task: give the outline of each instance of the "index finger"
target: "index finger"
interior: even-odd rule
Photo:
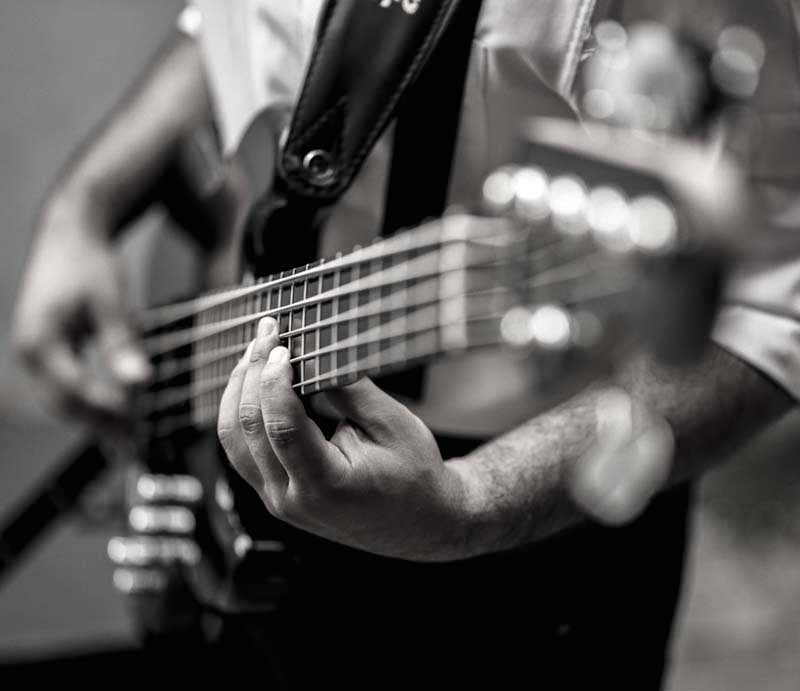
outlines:
[[[292,387],[293,372],[289,363],[290,355],[285,347],[277,347],[272,350],[261,374],[260,387],[260,400],[265,429],[274,453],[292,480],[303,483],[336,480],[348,471],[350,466],[340,449],[327,441],[319,428],[308,416],[300,400]]]

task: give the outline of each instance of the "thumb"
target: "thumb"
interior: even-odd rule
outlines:
[[[415,420],[413,414],[399,402],[383,391],[369,379],[364,379],[345,387],[328,391],[325,395],[327,399],[340,415],[350,420],[376,441],[380,441],[395,438]]]
[[[128,320],[124,308],[118,304],[105,303],[97,306],[95,315],[98,341],[98,345],[107,366],[116,379],[126,385],[144,384],[152,376],[152,367],[140,341],[136,335]]]

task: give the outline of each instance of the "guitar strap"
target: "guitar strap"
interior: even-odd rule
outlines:
[[[468,65],[483,0],[328,0],[323,10],[308,71],[289,131],[282,143],[275,186],[284,203],[256,208],[249,235],[262,249],[254,253],[262,260],[254,262],[263,274],[315,260],[318,241],[315,225],[321,210],[339,200],[348,189],[367,156],[395,116],[397,120],[382,231],[385,236],[442,214],[445,209]],[[393,391],[418,398],[422,385],[421,369],[381,381]],[[269,239],[262,237],[267,225]],[[278,258],[278,266],[269,257]]]

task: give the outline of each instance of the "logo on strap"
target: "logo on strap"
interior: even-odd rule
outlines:
[[[417,12],[421,4],[422,0],[379,0],[381,8],[390,8],[393,4],[401,6],[405,13],[412,15]]]

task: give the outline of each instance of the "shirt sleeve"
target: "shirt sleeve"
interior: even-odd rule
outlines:
[[[768,260],[750,259],[734,267],[724,294],[724,301],[712,337],[716,343],[770,377],[794,397],[800,399],[800,196],[797,191],[800,184],[800,165],[794,163],[794,172],[785,170],[790,162],[782,159],[769,167],[770,182],[759,185],[772,206],[772,223],[758,232],[769,233],[771,227],[798,231],[798,250],[778,258],[772,257]],[[800,118],[795,118],[792,127],[772,128],[768,138],[779,135],[785,138],[783,142],[800,141]]]
[[[215,115],[226,156],[235,151],[251,123],[258,117],[268,119],[277,137],[288,122],[297,99],[313,46],[314,34],[322,0],[191,0],[178,22],[179,27],[200,42]]]
[[[749,162],[750,176],[769,214],[764,227],[753,230],[768,235],[771,229],[798,232],[797,249],[767,259],[753,259],[741,262],[733,271],[725,294],[725,302],[713,334],[715,342],[770,377],[794,397],[800,399],[800,159],[796,151],[796,143],[800,141],[800,73],[798,69],[797,41],[800,18],[791,9],[760,5],[748,22],[757,29],[768,45],[761,86],[753,104],[759,124],[757,142],[753,147]]]

